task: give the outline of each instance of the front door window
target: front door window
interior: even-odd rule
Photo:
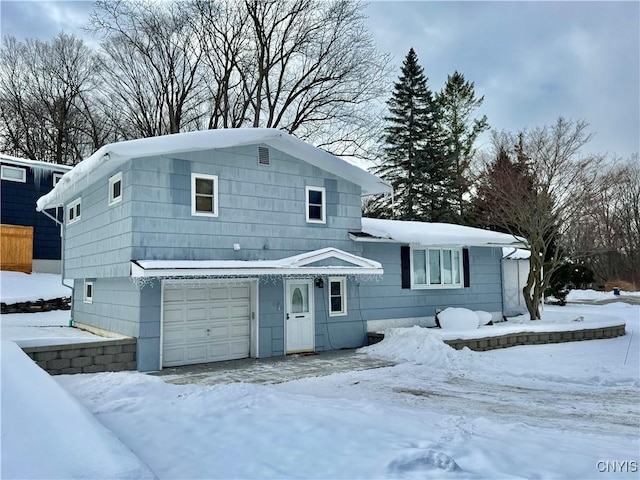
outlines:
[[[309,287],[307,284],[295,286],[293,289],[291,301],[291,309],[292,313],[305,313],[309,311],[308,304]]]

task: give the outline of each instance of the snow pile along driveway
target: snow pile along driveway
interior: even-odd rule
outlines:
[[[1,346],[2,426],[1,478],[65,478],[100,479],[133,478],[142,479],[155,477],[149,468],[141,461],[114,435],[30,359],[12,342],[2,341]]]

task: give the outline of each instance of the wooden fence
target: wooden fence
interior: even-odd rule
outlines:
[[[3,270],[18,271],[28,273],[32,273],[33,251],[33,227],[27,226],[3,225],[0,225],[0,237],[1,241],[0,254],[0,268]]]

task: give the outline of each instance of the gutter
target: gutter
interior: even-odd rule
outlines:
[[[64,245],[64,235],[65,225],[63,220],[62,222],[53,216],[43,209],[39,212],[42,213],[51,219],[55,222],[60,226],[61,242],[61,284],[71,290],[71,302],[73,305],[73,286],[64,283],[64,266],[65,262]],[[70,325],[71,327],[72,320],[70,320]]]

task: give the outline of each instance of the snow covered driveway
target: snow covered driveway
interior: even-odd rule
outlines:
[[[548,345],[524,346],[482,353],[452,350],[428,332],[413,345],[415,359],[392,367],[304,379],[273,385],[170,385],[153,376],[129,372],[55,377],[161,478],[584,478],[638,478],[640,439],[640,307],[620,303],[603,306],[566,306],[562,311],[625,318],[628,335],[611,339]],[[406,343],[387,346],[387,358],[393,361],[393,349],[408,348]],[[371,354],[382,348],[374,346],[365,349]]]

